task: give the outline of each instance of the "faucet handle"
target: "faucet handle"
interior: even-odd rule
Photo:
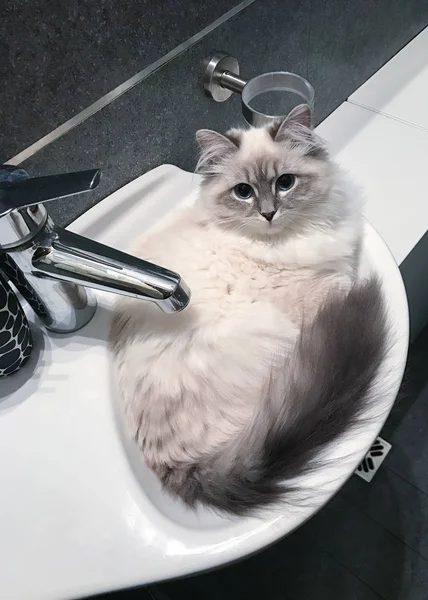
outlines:
[[[94,189],[100,181],[100,169],[65,174],[28,178],[24,171],[24,178],[14,180],[9,177],[0,178],[0,250],[10,250],[32,239],[45,225],[47,218],[47,213],[43,204],[48,201],[69,196]],[[5,172],[10,170],[5,166],[0,168],[0,175],[5,175]]]
[[[95,189],[99,183],[102,172],[98,169],[79,171],[77,172],[21,179],[13,182],[0,182],[0,219],[13,211],[23,209],[35,205]]]

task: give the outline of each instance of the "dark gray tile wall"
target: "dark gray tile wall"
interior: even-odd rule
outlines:
[[[1,50],[0,71],[1,90],[0,113],[0,160],[5,161],[43,136],[194,34],[202,29],[236,4],[237,0],[217,0],[213,3],[206,0],[99,0],[95,2],[85,2],[81,0],[20,0],[5,3],[0,18],[0,46]]]

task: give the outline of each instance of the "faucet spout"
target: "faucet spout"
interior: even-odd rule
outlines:
[[[89,322],[95,313],[97,302],[91,288],[129,296],[154,303],[165,313],[174,313],[183,310],[190,302],[190,290],[178,274],[55,226],[43,205],[54,198],[63,198],[94,189],[100,181],[99,169],[43,177],[31,178],[23,171],[14,179],[9,168],[2,168],[0,173],[6,174],[6,181],[0,182],[0,264],[2,268],[48,329],[58,333],[67,333],[78,330]]]
[[[46,239],[40,239],[32,259],[32,274],[37,277],[55,279],[153,302],[164,312],[171,313],[183,310],[190,302],[190,290],[180,276],[176,273],[63,229],[57,228],[46,232]]]

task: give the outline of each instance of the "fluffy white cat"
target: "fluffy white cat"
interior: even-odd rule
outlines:
[[[128,430],[143,452],[146,464],[156,472],[166,489],[192,506],[200,502],[236,514],[244,514],[287,495],[287,482],[311,467],[324,446],[354,423],[371,398],[371,385],[384,355],[386,323],[380,285],[375,278],[359,285],[355,282],[362,228],[358,194],[349,186],[310,127],[310,111],[305,105],[295,108],[285,120],[269,127],[230,131],[225,135],[203,129],[196,134],[202,153],[197,167],[204,177],[195,206],[182,209],[162,230],[142,238],[133,249],[138,256],[179,272],[193,293],[189,307],[180,314],[166,315],[150,304],[127,298],[118,303],[110,335],[113,363]]]

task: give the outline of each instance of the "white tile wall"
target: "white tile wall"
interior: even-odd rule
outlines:
[[[387,242],[399,265],[428,230],[428,132],[411,126],[352,104],[346,101],[317,128],[318,133],[329,142],[331,150],[339,164],[343,165],[363,188],[366,196],[365,215]]]
[[[355,93],[350,96],[349,101],[414,125],[428,130],[428,29],[425,29],[383,67],[361,86]]]

